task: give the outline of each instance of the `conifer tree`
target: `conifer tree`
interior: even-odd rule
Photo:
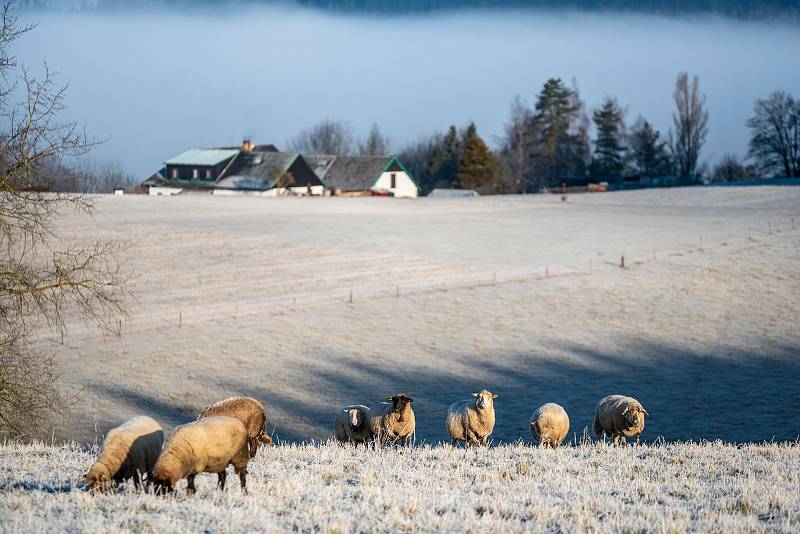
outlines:
[[[464,149],[459,165],[457,178],[459,187],[466,189],[485,190],[494,188],[496,180],[496,168],[493,154],[492,153],[481,138],[476,134],[467,143]]]
[[[594,142],[595,146],[591,171],[593,178],[608,180],[622,177],[624,170],[626,149],[624,143],[624,112],[620,107],[615,99],[607,96],[601,107],[593,111],[593,120],[597,129],[597,136]]]
[[[641,117],[639,117],[632,128],[629,137],[629,148],[630,164],[634,172],[645,177],[657,177],[671,175],[673,171],[667,147],[667,141],[662,139],[659,131],[655,130],[649,122]]]
[[[533,166],[537,180],[544,185],[554,186],[565,179],[585,175],[588,152],[588,129],[582,104],[576,90],[566,87],[560,79],[548,79],[537,98],[532,128],[537,137],[533,154]]]

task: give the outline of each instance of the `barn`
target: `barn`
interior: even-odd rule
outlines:
[[[419,196],[419,188],[412,175],[395,156],[349,156],[307,155],[306,159],[316,174],[333,194],[346,196],[367,195],[377,192],[389,193],[396,197],[406,197],[415,198]]]

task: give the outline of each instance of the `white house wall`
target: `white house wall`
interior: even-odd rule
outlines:
[[[151,196],[170,196],[179,194],[183,192],[182,188],[169,187],[161,186],[150,186],[148,189],[148,194]]]
[[[308,196],[308,187],[291,187],[292,194],[303,196]],[[320,185],[311,186],[311,196],[322,196],[324,192],[324,186]]]
[[[408,174],[402,171],[396,171],[392,172],[384,172],[376,182],[372,189],[389,191],[393,192],[395,197],[407,197],[414,198],[418,197],[418,190],[415,184]],[[391,174],[395,174],[396,178],[395,183],[396,187],[391,189]]]

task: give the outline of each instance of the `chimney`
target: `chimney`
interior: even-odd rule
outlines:
[[[241,147],[242,152],[252,152],[252,151],[254,147],[253,143],[250,138],[244,138],[242,142]]]

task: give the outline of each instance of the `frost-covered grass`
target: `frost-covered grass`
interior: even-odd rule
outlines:
[[[796,531],[800,526],[800,448],[797,444],[727,445],[717,442],[698,444],[661,444],[615,449],[598,443],[551,450],[517,444],[478,450],[423,446],[413,449],[369,451],[329,444],[280,446],[263,449],[249,467],[249,495],[242,495],[233,476],[225,493],[216,492],[212,475],[198,477],[198,494],[189,498],[183,488],[174,496],[165,498],[133,492],[132,487],[113,495],[92,497],[79,484],[96,451],[88,446],[0,445],[0,530],[10,532],[96,531],[181,532],[309,531],[332,532],[409,531],[505,532],[510,531]]]

